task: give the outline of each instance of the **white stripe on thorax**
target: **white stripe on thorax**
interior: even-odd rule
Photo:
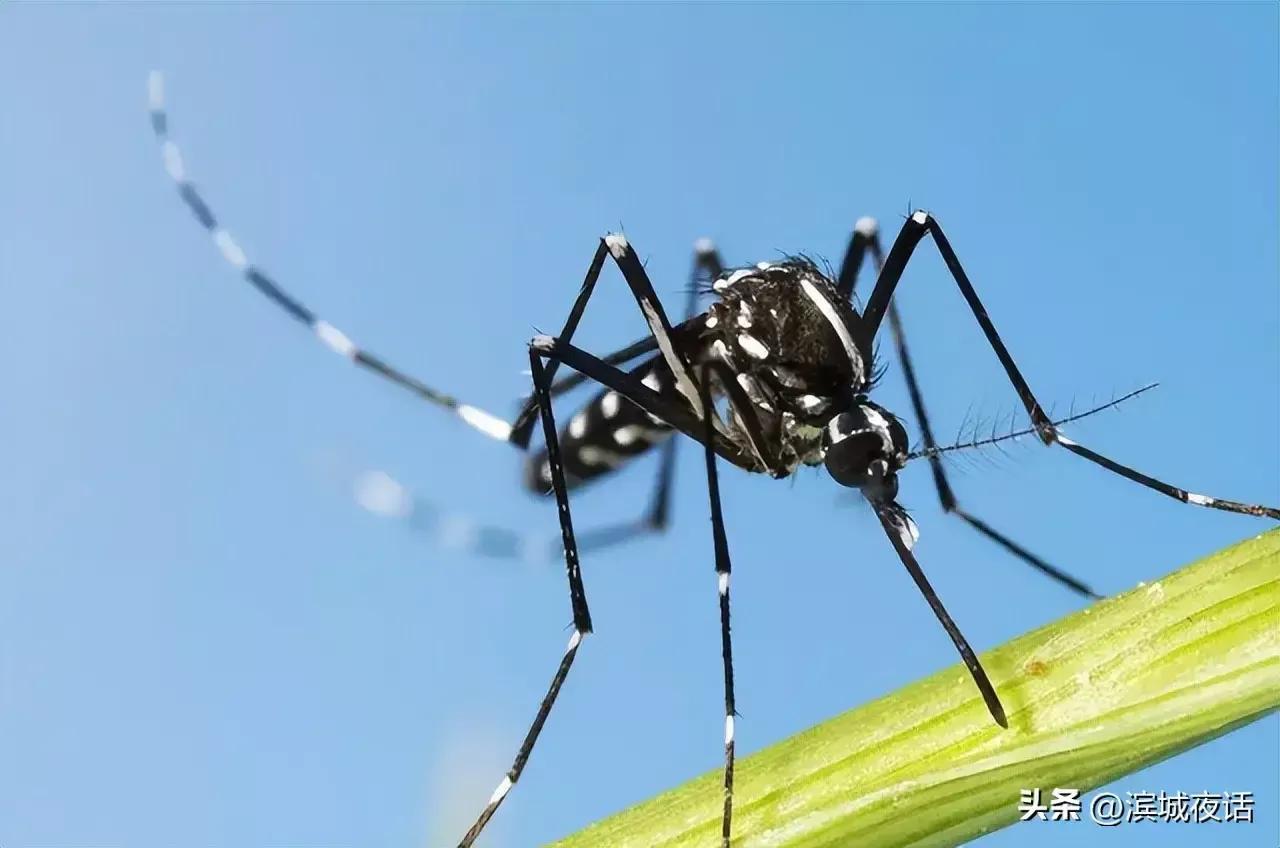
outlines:
[[[839,338],[855,371],[862,372],[863,366],[860,354],[846,326],[828,299],[808,280],[802,277],[800,281],[802,289],[831,325]]]

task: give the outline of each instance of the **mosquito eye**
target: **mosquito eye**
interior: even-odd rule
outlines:
[[[826,469],[833,478],[842,485],[849,487],[860,487],[871,481],[871,465],[880,455],[883,445],[881,437],[873,431],[864,431],[849,435],[829,446],[824,460]]]

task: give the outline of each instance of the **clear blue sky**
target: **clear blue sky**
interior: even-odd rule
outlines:
[[[892,225],[914,203],[941,219],[1010,347],[1042,399],[1065,404],[1159,380],[1159,391],[1070,431],[1087,444],[1193,490],[1271,504],[1280,500],[1280,289],[1277,285],[1277,13],[1275,5],[437,7],[109,5],[0,9],[0,250],[3,501],[0,518],[0,845],[9,846],[438,846],[456,838],[508,764],[564,644],[569,612],[561,569],[466,557],[356,507],[333,468],[383,467],[420,494],[503,525],[554,534],[554,510],[517,489],[517,456],[328,354],[236,279],[181,206],[163,172],[145,117],[147,71],[166,70],[175,127],[193,174],[251,255],[355,339],[444,388],[500,411],[524,390],[527,337],[561,323],[599,234],[624,223],[664,296],[681,292],[693,239],[707,234],[737,263],[803,250],[837,260],[852,222],[868,213]],[[715,593],[703,485],[693,452],[685,449],[671,534],[585,562],[596,625],[524,779],[496,819],[487,846],[539,844],[719,763],[722,717]],[[725,470],[722,482],[734,557],[740,749],[750,751],[955,661],[955,656],[866,510],[819,473],[785,484]],[[961,502],[1049,558],[1114,593],[1267,527],[1262,521],[1179,506],[1063,453],[1026,445],[1010,459],[955,465]],[[1259,800],[1255,826],[1014,827],[979,845],[1269,846],[1278,830],[1280,721],[1272,717],[1114,785],[1118,791],[1254,790]],[[983,649],[1078,608],[1078,603],[939,512],[925,467],[905,473],[902,496],[924,532],[917,553],[971,642]],[[910,270],[900,298],[939,432],[953,435],[970,407],[988,418],[1016,410],[1016,399],[930,248]],[[575,501],[580,527],[633,515],[649,490],[649,464]],[[612,276],[581,337],[597,350],[637,335],[642,322]],[[906,413],[900,374],[891,367],[877,399]]]

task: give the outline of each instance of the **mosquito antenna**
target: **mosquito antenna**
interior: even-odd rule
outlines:
[[[1003,443],[1037,433],[1033,426],[1018,430],[1013,430],[1002,435],[992,435],[982,439],[975,438],[945,446],[915,451],[908,454],[908,460],[939,456],[957,451],[962,451],[990,446],[999,446]],[[1157,387],[1159,383],[1150,383],[1107,402],[1051,422],[1055,427],[1074,422],[1118,406],[1129,400]]]

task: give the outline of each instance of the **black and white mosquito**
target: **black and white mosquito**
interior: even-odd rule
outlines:
[[[525,483],[533,491],[553,493],[558,510],[574,630],[518,754],[458,847],[471,846],[519,779],[592,622],[579,563],[580,542],[606,544],[666,526],[677,432],[702,444],[711,517],[724,675],[724,782],[722,846],[730,846],[736,717],[730,622],[731,559],[720,506],[717,459],[751,472],[786,478],[802,466],[823,466],[836,482],[865,496],[892,547],[956,647],[994,721],[1007,728],[1006,710],[980,662],[927,580],[912,551],[919,534],[915,522],[897,502],[899,472],[911,459],[928,459],[942,507],[1042,573],[1085,597],[1099,597],[1087,584],[1042,560],[959,505],[940,458],[950,449],[936,444],[893,295],[914,249],[929,235],[1032,421],[1028,432],[1136,483],[1188,504],[1276,519],[1280,510],[1196,494],[1124,466],[1064,436],[1058,427],[1144,391],[1061,420],[1050,420],[1014,362],[937,220],[924,210],[908,215],[887,255],[882,253],[876,222],[866,217],[856,224],[839,270],[834,276],[804,256],[726,270],[710,242],[697,243],[692,280],[707,285],[716,301],[696,315],[697,288],[691,288],[683,322],[672,325],[631,243],[620,233],[602,237],[559,335],[534,337],[527,346],[533,391],[512,423],[442,393],[374,356],[284,291],[248,258],[186,175],[181,154],[169,134],[160,76],[150,79],[150,117],[167,170],[183,200],[226,259],[247,281],[339,355],[455,413],[464,422],[488,436],[527,451],[540,421],[544,446],[526,459]],[[571,520],[569,490],[607,474],[659,444],[663,450],[653,499],[641,520],[578,539]],[[571,343],[606,262],[615,263],[648,325],[650,335],[602,358]],[[910,452],[906,429],[896,416],[868,398],[875,380],[872,346],[886,317],[924,446]],[[587,380],[604,387],[562,429],[555,426],[552,399]],[[860,310],[854,299],[858,270],[869,253],[877,268],[876,282]],[[578,374],[556,381],[561,363]]]

